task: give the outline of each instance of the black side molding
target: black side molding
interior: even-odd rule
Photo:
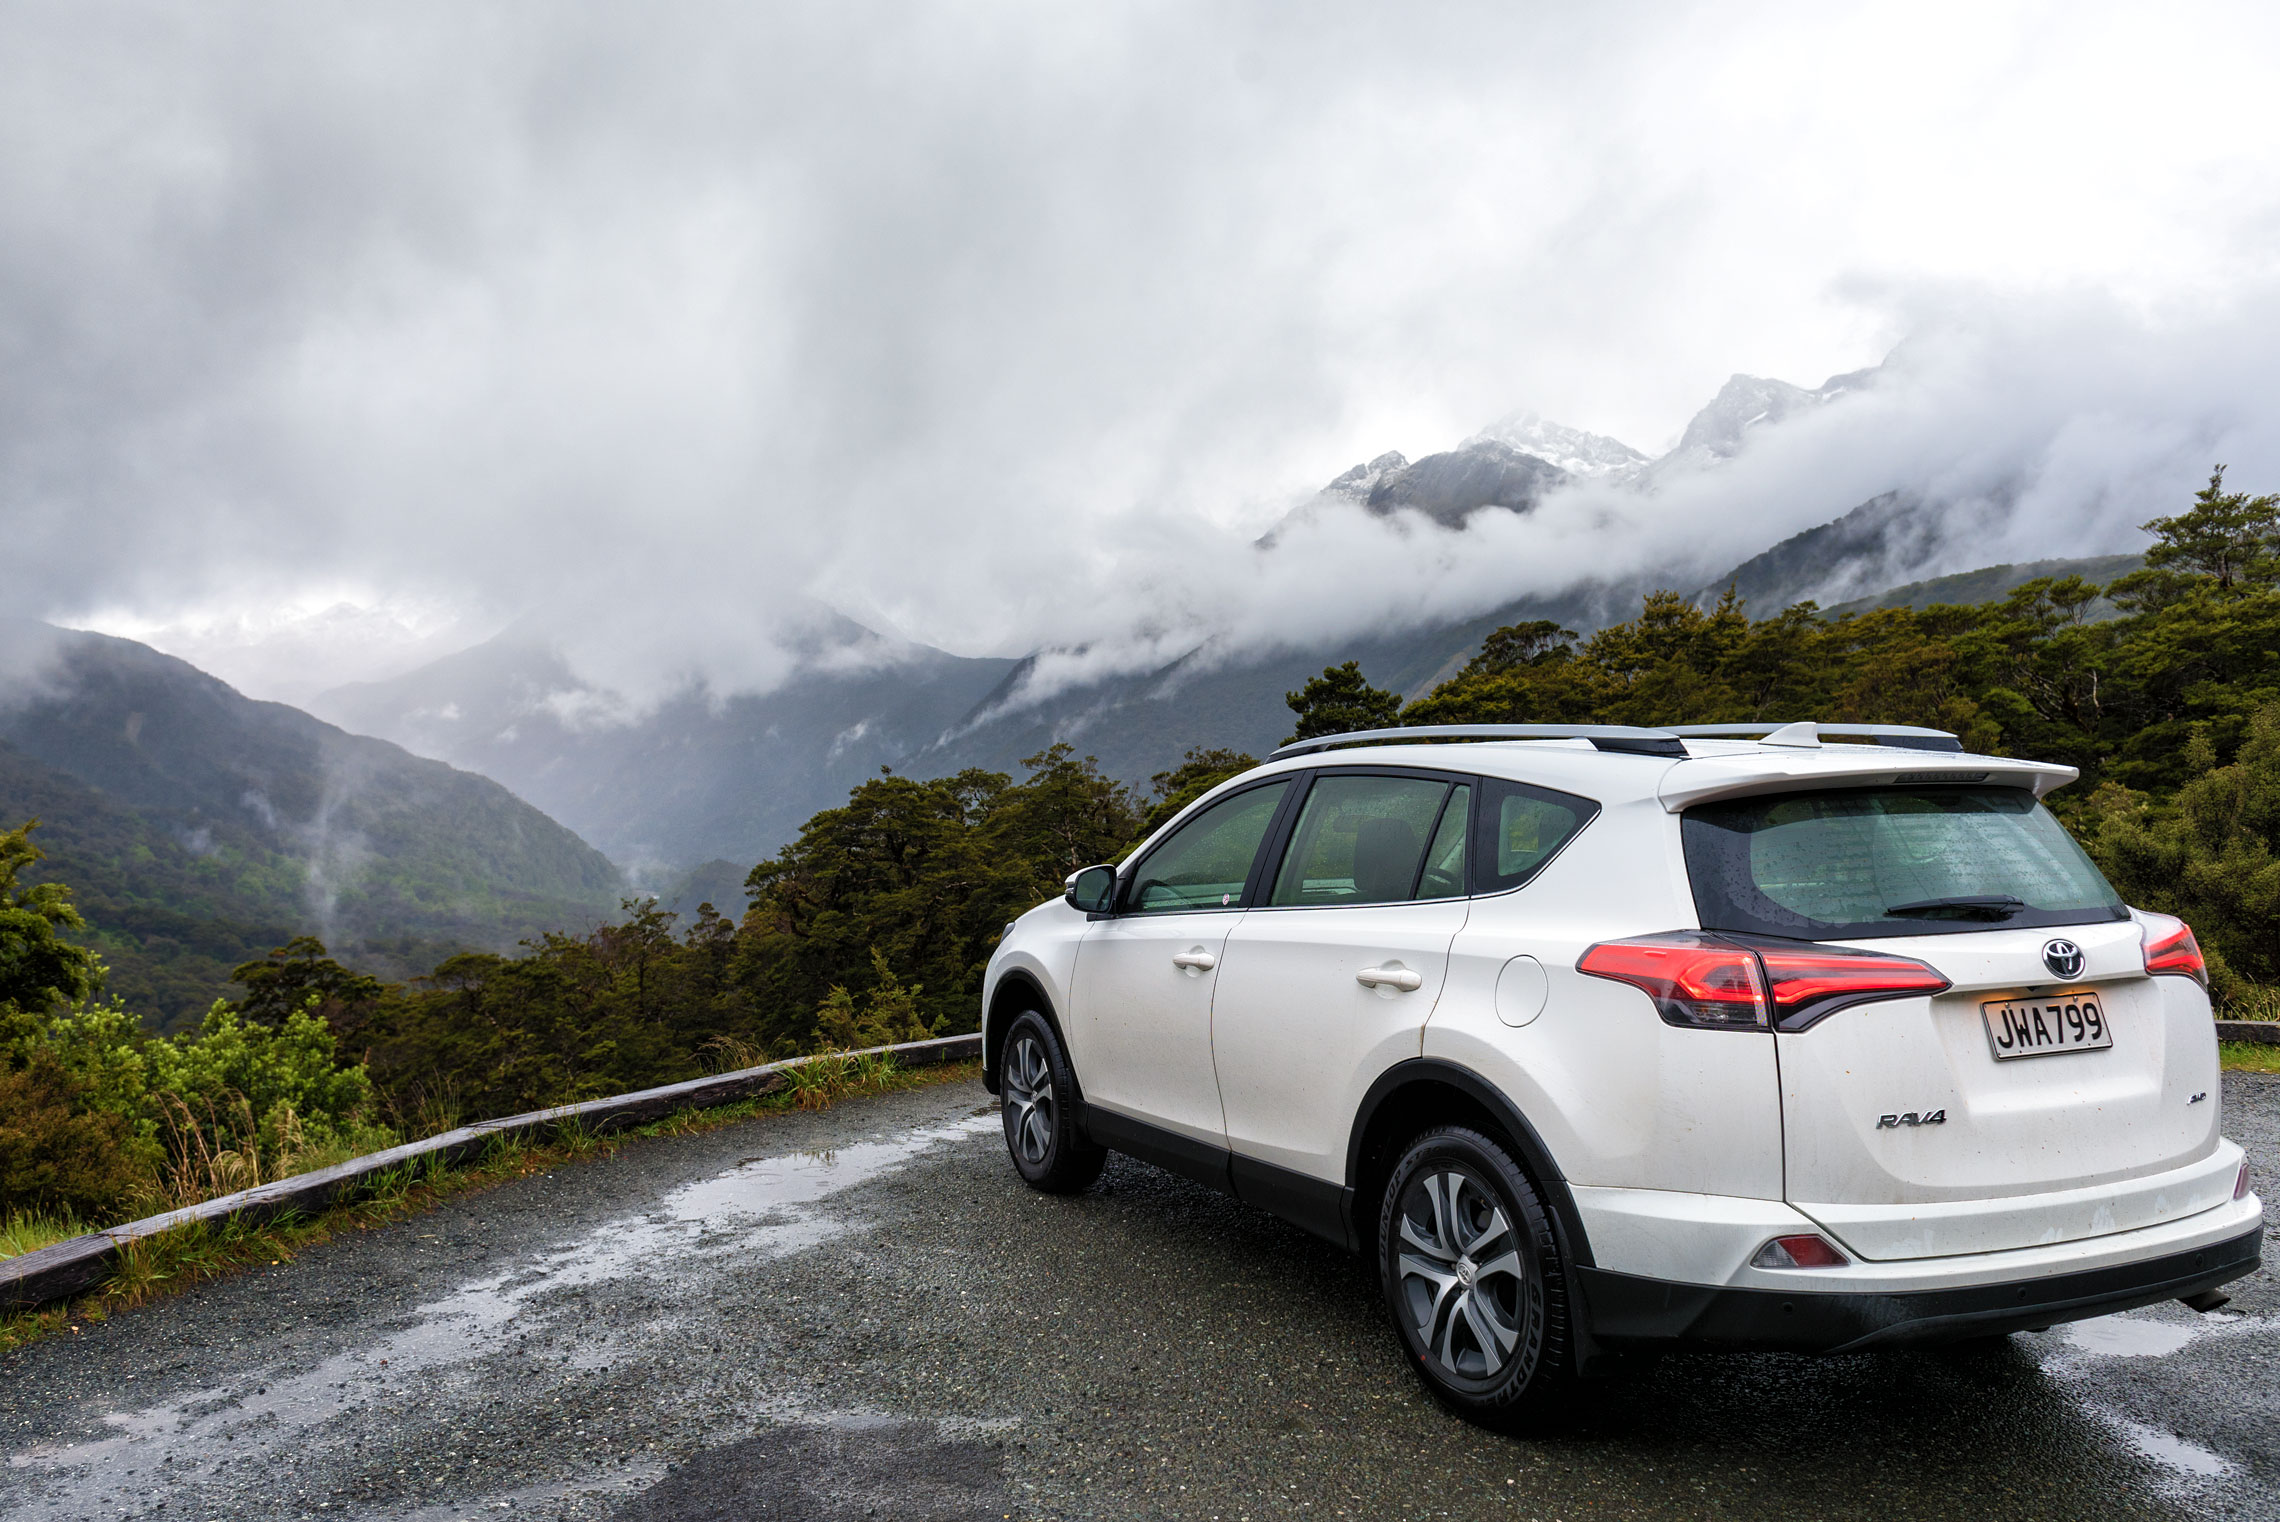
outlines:
[[[1349,1251],[1359,1251],[1361,1246],[1351,1225],[1353,1189],[1255,1159],[1233,1154],[1229,1166],[1235,1194],[1242,1202],[1265,1210]]]
[[[1350,1227],[1352,1189],[1185,1137],[1167,1129],[1087,1105],[1080,1121],[1091,1139],[1105,1147],[1230,1194],[1350,1251],[1358,1249]]]
[[[1100,1145],[1228,1193],[1234,1193],[1227,1150],[1087,1104],[1081,1121],[1090,1138]]]

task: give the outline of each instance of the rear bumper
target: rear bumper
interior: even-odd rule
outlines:
[[[2259,1266],[2263,1227],[2260,1219],[2247,1230],[2217,1242],[2124,1263],[2018,1279],[1892,1292],[1757,1288],[1684,1284],[1591,1267],[1576,1269],[1593,1337],[1612,1348],[1678,1342],[1725,1348],[1833,1352],[1996,1335],[2135,1308],[2211,1289],[2251,1273]]]

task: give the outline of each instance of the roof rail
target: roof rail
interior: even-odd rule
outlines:
[[[1823,738],[1862,739],[1885,746],[1925,751],[1962,752],[1962,741],[1951,732],[1915,726],[1836,723],[1805,721],[1794,723],[1755,723],[1665,726],[1664,732],[1683,738],[1771,739],[1771,743],[1809,747],[1818,745]]]
[[[1961,752],[1964,746],[1954,733],[1922,727],[1802,721],[1663,726],[1524,724],[1463,724],[1398,727],[1327,735],[1289,743],[1272,751],[1267,760],[1277,760],[1346,745],[1434,740],[1537,740],[1586,739],[1603,752],[1685,758],[1684,738],[1756,739],[1778,745],[1817,747],[1823,737],[1868,741],[1889,747],[1940,752]]]
[[[1687,754],[1676,731],[1623,725],[1485,724],[1455,724],[1399,727],[1320,736],[1287,744],[1273,751],[1267,759],[1271,761],[1345,745],[1422,740],[1531,740],[1586,739],[1601,751],[1681,758]]]

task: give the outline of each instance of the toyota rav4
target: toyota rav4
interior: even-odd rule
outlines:
[[[1629,1350],[1676,1344],[1831,1351],[1992,1337],[2172,1298],[2205,1311],[2259,1262],[2263,1220],[2241,1149],[2221,1136],[2219,1066],[2202,957],[2185,923],[2127,907],[2039,799],[2077,776],[2066,766],[1974,754],[1937,730],[1802,724],[1779,727],[1450,726],[1335,736],[1289,746],[1198,800],[1116,867],[1090,867],[1008,928],[984,979],[985,1067],[1018,1174],[1049,1193],[1085,1189],[1112,1149],[1199,1180],[1372,1258],[1407,1357],[1435,1394],[1475,1419],[1510,1423]]]

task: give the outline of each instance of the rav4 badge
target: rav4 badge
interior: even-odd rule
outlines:
[[[1943,1108],[1929,1112],[1909,1112],[1902,1114],[1886,1114],[1879,1117],[1876,1130],[1944,1124],[1947,1118]]]

